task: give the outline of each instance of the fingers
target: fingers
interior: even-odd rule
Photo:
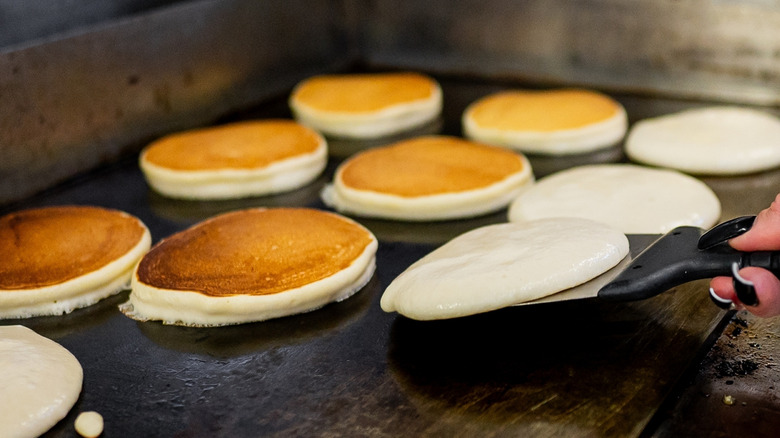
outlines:
[[[711,280],[710,285],[712,293],[725,302],[732,301],[737,308],[744,308],[756,315],[762,317],[769,317],[780,315],[780,280],[770,272],[762,268],[750,267],[740,269],[738,275],[745,280],[752,283],[755,294],[758,304],[754,306],[747,305],[737,296],[732,279],[729,277],[716,277]]]
[[[728,241],[732,247],[740,251],[750,252],[755,251],[767,251],[780,249],[780,193],[768,209],[763,210],[758,214],[754,223],[751,229],[745,233]]]
[[[731,277],[720,276],[711,279],[709,293],[714,304],[724,309],[728,309],[735,305],[739,302],[734,289]]]
[[[780,280],[770,272],[762,268],[746,267],[734,273],[733,277],[717,277],[712,279],[710,283],[710,291],[713,301],[721,307],[726,307],[731,303],[738,308],[744,308],[757,316],[766,317],[780,315]],[[774,251],[780,249],[780,194],[778,194],[770,207],[760,212],[757,216],[751,229],[745,233],[730,240],[729,244],[735,249],[746,252],[761,251]]]

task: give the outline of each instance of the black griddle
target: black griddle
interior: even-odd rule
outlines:
[[[257,323],[217,328],[193,328],[132,321],[116,309],[127,297],[127,292],[64,316],[0,321],[3,325],[22,324],[61,343],[78,358],[84,369],[84,389],[72,412],[44,436],[75,437],[73,423],[79,411],[96,410],[106,419],[103,437],[384,436],[585,436],[624,437],[641,435],[676,383],[715,339],[730,315],[709,304],[704,281],[692,282],[650,299],[632,303],[578,302],[511,308],[454,320],[419,322],[381,311],[378,301],[386,285],[409,265],[449,239],[471,228],[506,221],[506,210],[476,219],[430,223],[408,223],[357,218],[380,238],[376,273],[367,286],[350,299],[306,314]],[[154,242],[220,212],[256,206],[304,206],[326,209],[317,195],[343,157],[333,156],[324,174],[312,185],[287,194],[234,201],[209,202],[168,200],[148,190],[134,156],[73,180],[3,210],[8,211],[44,205],[85,204],[121,209],[141,218],[150,229]],[[461,111],[474,99],[508,85],[441,78],[446,106],[440,132],[459,136]],[[753,213],[735,185],[757,178],[777,182],[754,189],[752,202],[761,203],[780,185],[780,171],[740,180],[715,179],[706,181],[716,188],[724,205],[724,217]],[[619,148],[598,153],[557,159],[530,156],[537,177],[580,163],[625,160]],[[252,110],[226,118],[289,117],[284,96]],[[636,118],[653,115],[654,100],[616,95]],[[683,109],[696,103],[671,102]]]

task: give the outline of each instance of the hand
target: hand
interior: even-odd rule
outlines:
[[[757,305],[741,302],[734,289],[733,278],[724,276],[713,278],[710,283],[710,292],[715,300],[728,304],[732,301],[738,309],[745,309],[754,314],[761,317],[769,317],[780,315],[780,280],[770,272],[762,268],[752,267],[746,267],[738,270],[738,276],[752,283],[757,300]],[[759,251],[775,251],[780,250],[780,193],[769,207],[758,214],[752,228],[743,234],[729,241],[729,245],[737,250],[746,252]]]

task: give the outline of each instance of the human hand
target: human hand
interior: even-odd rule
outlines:
[[[769,317],[780,315],[780,281],[776,276],[766,269],[754,267],[744,267],[735,274],[736,280],[731,277],[722,276],[713,278],[710,283],[710,293],[716,304],[728,306],[732,303],[739,309],[743,308],[760,317]],[[775,251],[780,250],[780,193],[769,207],[758,214],[751,229],[741,235],[730,240],[728,244],[738,251],[750,252],[755,251]],[[741,301],[735,290],[735,283],[743,292]],[[755,300],[751,299],[754,294]]]

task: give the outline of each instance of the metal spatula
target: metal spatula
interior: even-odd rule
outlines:
[[[630,254],[618,265],[595,279],[576,287],[536,300],[520,304],[531,304],[589,298],[596,298],[615,301],[626,301],[646,299],[689,281],[723,275],[732,275],[737,269],[748,266],[762,267],[780,275],[780,251],[742,252],[735,250],[728,245],[727,241],[749,230],[756,216],[746,216],[733,219],[715,226],[708,231],[689,226],[678,227],[663,235],[629,235]]]

